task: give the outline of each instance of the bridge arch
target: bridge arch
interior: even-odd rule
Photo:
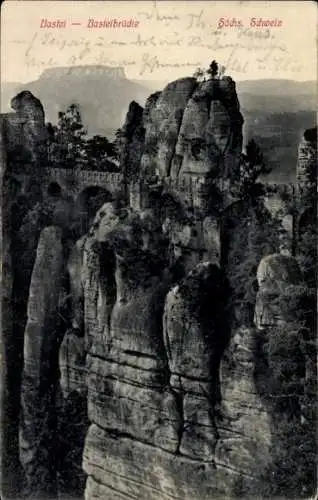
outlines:
[[[104,203],[114,201],[114,196],[106,187],[102,187],[97,185],[92,185],[87,187],[86,187],[80,191],[75,201],[75,211],[78,221],[81,234],[86,233],[93,221],[96,214],[99,209]]]
[[[303,211],[299,217],[298,228],[298,236],[300,237],[309,230],[310,230],[316,226],[316,218],[315,209],[314,207],[310,207]]]
[[[123,174],[120,172],[109,172],[75,169],[52,168],[48,167],[43,173],[43,177],[42,186],[45,191],[50,183],[55,182],[59,184],[64,192],[69,194],[75,200],[84,189],[96,186],[104,188],[113,194],[123,191]]]
[[[62,188],[58,182],[53,181],[51,182],[50,182],[47,188],[47,194],[51,196],[57,197],[62,195]]]

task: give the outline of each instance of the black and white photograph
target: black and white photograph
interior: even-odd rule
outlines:
[[[213,500],[314,499],[317,494],[317,7],[312,1],[161,0],[73,1],[5,0],[1,6],[0,219],[1,223],[0,378],[0,500]]]

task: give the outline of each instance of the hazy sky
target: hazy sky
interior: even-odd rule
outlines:
[[[17,1],[8,0],[2,4],[1,21],[1,81],[27,82],[38,78],[44,69],[57,66],[84,65],[98,64],[124,67],[128,78],[165,81],[192,74],[199,65],[206,68],[213,58],[225,65],[227,73],[237,80],[264,78],[288,78],[301,81],[316,79],[317,67],[317,8],[315,2],[305,1],[284,2],[268,1],[161,1],[156,2],[148,1]],[[87,27],[90,18],[99,21],[112,19],[138,22],[138,26],[129,28],[103,27]],[[250,27],[252,18],[275,21],[279,26],[269,28]],[[59,28],[39,27],[45,18],[49,22],[58,20],[66,22],[66,27]],[[242,26],[218,26],[221,18],[230,21],[241,22]]]

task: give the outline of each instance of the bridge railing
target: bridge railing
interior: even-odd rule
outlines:
[[[94,181],[98,183],[103,182],[114,183],[118,183],[122,181],[123,180],[123,176],[121,173],[117,172],[108,172],[92,171],[82,170],[78,172],[77,177],[79,181],[84,182],[88,181],[89,182]]]
[[[119,172],[106,172],[85,170],[56,168],[47,168],[45,173],[50,181],[63,182],[75,182],[80,185],[90,183],[97,185],[108,185],[106,184],[115,185],[120,185],[123,181],[123,174]]]

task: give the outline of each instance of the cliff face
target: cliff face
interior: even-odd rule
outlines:
[[[313,198],[315,194],[316,181],[317,177],[317,127],[306,130],[299,144],[298,153],[297,175],[296,178],[298,192],[303,197],[309,197]]]
[[[35,163],[45,162],[46,149],[45,144],[47,136],[44,120],[44,112],[43,107],[39,99],[35,98],[31,92],[27,91],[22,91],[11,100],[11,108],[16,112],[7,115],[6,140],[8,147],[8,154],[17,155],[16,149],[22,147],[23,151],[19,151],[24,157],[24,162]]]
[[[315,263],[317,260],[317,127],[310,129],[306,130],[299,144],[298,155],[296,186],[297,200],[297,215],[295,222],[295,230],[297,243],[296,246],[300,262],[304,268],[305,277],[309,286],[316,287],[316,270]]]
[[[112,496],[119,498],[133,497],[144,498],[193,498],[204,498],[208,491],[228,491],[231,481],[225,468],[216,473],[215,450],[218,439],[217,410],[220,400],[219,367],[221,356],[230,335],[225,312],[227,285],[224,275],[216,265],[208,262],[193,266],[188,275],[174,287],[164,234],[154,215],[149,212],[115,214],[110,206],[101,209],[104,214],[87,242],[87,279],[89,286],[84,283],[84,301],[94,306],[94,316],[90,316],[88,324],[88,415],[92,424],[87,434],[84,455],[84,468],[89,476],[86,491],[87,498]],[[186,478],[190,471],[195,480],[192,486]],[[101,239],[100,227],[104,228]],[[107,458],[103,451],[107,447]],[[202,301],[201,292],[206,299]]]
[[[11,102],[15,112],[1,116],[1,174],[2,270],[2,331],[3,363],[6,367],[6,374],[3,378],[1,393],[4,398],[3,414],[5,421],[1,426],[3,467],[1,467],[2,475],[3,494],[17,495],[21,484],[21,466],[19,460],[18,433],[20,406],[20,392],[23,357],[23,342],[28,292],[40,229],[28,234],[27,245],[23,246],[18,235],[22,219],[37,200],[37,189],[41,176],[41,167],[45,157],[44,143],[46,139],[43,106],[29,91],[17,95]],[[13,174],[20,170],[26,172],[30,177],[30,190],[29,197],[23,196],[19,188],[19,182],[15,181]]]
[[[262,337],[252,325],[233,328],[232,332],[231,341],[224,354],[221,367],[221,387],[222,393],[221,412],[222,418],[218,425],[219,437],[215,456],[239,476],[234,486],[234,493],[239,494],[240,490],[237,486],[245,482],[245,487],[241,488],[241,493],[245,490],[246,494],[252,486],[248,484],[253,476],[258,479],[271,461],[272,427],[271,417],[268,406],[262,399],[256,378],[263,368],[258,358],[259,354],[257,347]],[[260,495],[261,487],[259,483],[255,491]],[[265,381],[269,374],[264,373]]]
[[[290,257],[278,254],[274,254],[263,258],[259,265],[257,273],[258,284],[259,288],[255,310],[255,323],[259,329],[264,329],[286,321],[282,315],[279,306],[274,299],[284,292],[288,287],[297,285],[301,280],[301,274],[296,260]]]
[[[11,221],[10,212],[11,194],[6,177],[7,151],[5,139],[5,119],[1,118],[0,141],[0,169],[1,191],[1,214],[0,218],[1,230],[1,275],[1,365],[0,389],[1,405],[0,444],[1,454],[0,460],[1,480],[1,486],[3,494],[14,493],[19,490],[20,475],[21,467],[19,463],[18,434],[19,405],[15,400],[19,393],[15,386],[14,374],[18,367],[16,357],[17,353],[21,353],[21,343],[12,337],[12,333],[14,317],[12,300],[13,274],[11,247]]]
[[[289,323],[281,311],[281,322],[273,305],[264,299],[263,278],[259,282],[260,291],[256,299],[256,327],[243,317],[232,321],[233,304],[227,278],[220,266],[225,254],[226,270],[238,273],[239,264],[224,239],[224,224],[230,230],[246,231],[247,246],[252,254],[257,238],[265,238],[263,250],[266,256],[275,250],[265,241],[270,234],[260,230],[265,221],[259,215],[257,206],[236,198],[234,186],[238,177],[242,139],[242,119],[233,81],[229,78],[197,84],[193,78],[175,81],[148,99],[141,121],[139,107],[131,107],[122,133],[126,137],[125,164],[135,166],[129,182],[130,207],[123,212],[109,205],[100,211],[87,241],[84,290],[85,316],[88,353],[88,407],[91,424],[85,442],[83,465],[87,475],[86,498],[149,498],[203,499],[212,495],[226,497],[259,493],[268,483],[266,474],[272,465],[274,443],[284,446],[279,421],[290,418],[287,410],[273,405],[264,388],[276,376],[266,366],[264,326],[272,332]],[[301,278],[296,264],[290,256],[273,256],[261,264],[259,274],[271,276],[275,283],[297,284]],[[257,268],[247,266],[241,278],[248,281]],[[137,154],[129,146],[135,138],[138,143]],[[228,223],[232,212],[236,214],[233,227]],[[243,209],[237,211],[230,206],[234,202]],[[237,221],[245,217],[247,229]],[[255,254],[256,266],[263,255]],[[278,299],[284,287],[275,293]],[[280,398],[287,397],[282,388]],[[291,345],[286,337],[287,352]],[[263,323],[267,313],[270,322]],[[296,378],[301,376],[300,364]],[[253,312],[255,303],[250,299]]]

